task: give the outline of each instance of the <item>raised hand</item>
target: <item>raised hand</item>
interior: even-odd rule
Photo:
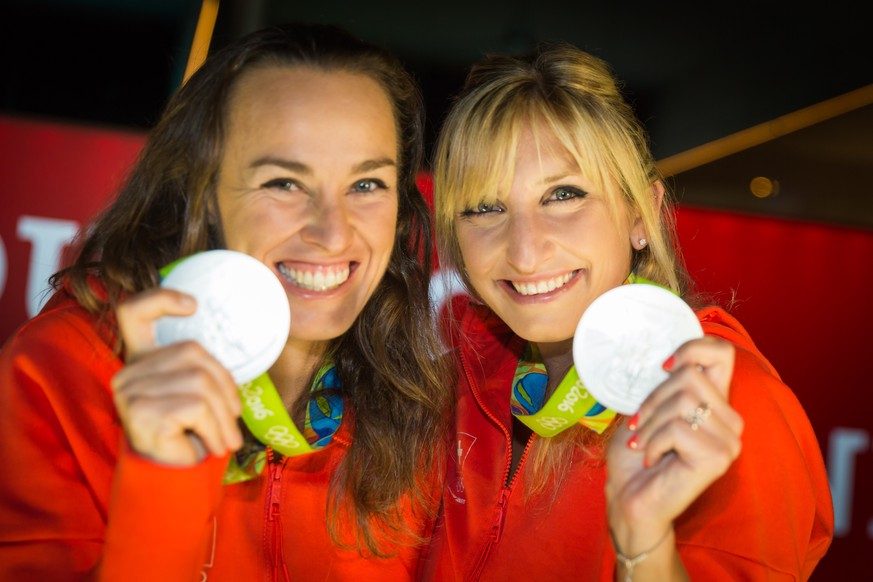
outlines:
[[[684,343],[664,365],[670,376],[649,395],[636,414],[617,430],[608,447],[607,505],[610,524],[616,543],[627,556],[642,552],[658,543],[672,528],[672,522],[713,482],[725,472],[740,453],[743,420],[728,402],[728,391],[733,372],[735,352],[733,344],[717,338],[705,337]]]
[[[118,325],[124,345],[126,366],[117,373],[112,382],[116,406],[132,448],[140,454],[160,463],[187,466],[198,462],[208,453],[219,456],[241,447],[242,438],[237,422],[241,407],[236,385],[229,371],[225,368],[197,342],[189,341],[157,347],[153,330],[155,320],[164,315],[183,316],[193,314],[197,305],[190,296],[169,289],[155,288],[125,300],[117,310]]]

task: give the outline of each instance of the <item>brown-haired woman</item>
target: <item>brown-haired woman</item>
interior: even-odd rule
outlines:
[[[8,417],[0,426],[0,462],[9,469],[0,489],[0,578],[149,580],[336,579],[405,579],[413,577],[421,542],[427,537],[436,509],[450,390],[430,322],[428,296],[430,243],[428,211],[415,183],[422,153],[422,103],[416,84],[394,57],[333,27],[294,24],[257,31],[213,54],[171,100],[118,197],[86,232],[73,265],[55,277],[57,292],[41,313],[23,326],[5,346],[0,359],[0,403]],[[206,249],[226,249],[245,252],[270,268],[287,294],[292,323],[290,335],[269,376],[295,424],[314,450],[301,456],[284,456],[260,444],[238,420],[241,404],[232,375],[196,341],[157,347],[152,326],[161,315],[190,316],[197,309],[189,296],[158,286],[161,267]],[[337,380],[323,390],[325,373]],[[328,429],[314,426],[316,414]]]

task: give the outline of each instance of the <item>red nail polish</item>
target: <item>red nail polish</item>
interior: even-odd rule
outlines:
[[[647,457],[644,457],[643,461],[643,465],[645,469],[648,469],[650,467],[650,463]]]
[[[639,413],[635,413],[628,421],[627,426],[629,430],[634,431],[636,430],[639,424]]]
[[[674,364],[675,360],[675,356],[671,355],[663,364],[662,367],[665,371],[669,372],[672,368]]]
[[[627,442],[627,447],[631,449],[637,449],[639,436],[638,434],[634,434]]]

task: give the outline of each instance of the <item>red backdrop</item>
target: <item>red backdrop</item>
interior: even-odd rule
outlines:
[[[101,208],[137,155],[144,141],[144,135],[102,129],[12,118],[0,116],[0,198],[3,210],[0,214],[0,341],[35,311],[44,298],[47,278],[58,268],[62,252],[78,227]]]
[[[873,313],[864,305],[873,287],[873,232],[683,207],[677,220],[688,267],[700,285],[726,303],[734,296],[733,313],[741,320],[804,405],[812,421],[828,465],[835,506],[837,530],[833,546],[813,576],[814,580],[858,579],[870,575],[863,559],[873,548],[873,456],[870,443],[873,382],[867,379],[866,357],[873,357],[865,335],[873,329]],[[141,134],[4,117],[0,116],[0,198],[4,202],[0,220],[0,342],[39,307],[47,278],[60,264],[63,249],[77,228],[104,205],[135,158],[145,138]],[[425,176],[420,183],[429,192],[431,183]]]

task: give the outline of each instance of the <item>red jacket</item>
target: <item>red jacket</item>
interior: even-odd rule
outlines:
[[[605,508],[605,462],[578,453],[568,477],[552,500],[551,495],[525,499],[525,457],[510,484],[506,486],[510,463],[510,385],[525,343],[482,306],[470,306],[463,314],[458,348],[460,381],[457,408],[457,455],[449,465],[441,519],[423,564],[425,580],[454,581],[480,580],[499,581],[613,580],[615,555],[609,540]],[[692,580],[806,580],[831,543],[833,528],[833,512],[825,467],[817,440],[804,410],[737,321],[720,309],[710,308],[697,313],[706,333],[724,338],[737,345],[736,364],[729,399],[745,421],[742,453],[724,476],[712,485],[675,523],[678,548]]]
[[[330,541],[326,527],[327,487],[333,468],[348,447],[350,437],[345,420],[329,446],[318,452],[270,464],[262,477],[235,485],[221,486],[227,458],[209,458],[197,466],[183,469],[158,465],[140,457],[127,447],[112,399],[109,381],[122,364],[112,350],[113,335],[99,326],[73,301],[60,294],[37,316],[10,338],[0,354],[0,462],[5,476],[0,481],[0,581],[50,581],[96,579],[118,581],[253,581],[284,580],[283,564],[292,580],[407,580],[413,577],[419,551],[408,547],[395,559],[363,559],[354,551],[341,550]]]

